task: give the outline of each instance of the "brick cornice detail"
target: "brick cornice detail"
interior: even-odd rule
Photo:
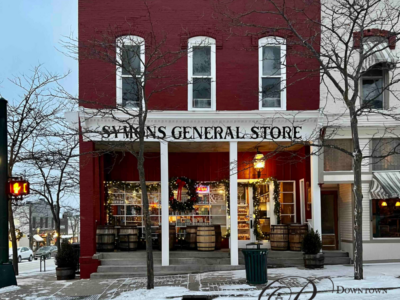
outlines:
[[[390,49],[395,49],[396,45],[396,35],[393,33],[389,31],[377,29],[368,29],[361,32],[354,32],[353,35],[353,46],[356,50],[360,48],[361,41],[361,37],[371,37],[375,36],[387,38],[388,40],[388,44]]]

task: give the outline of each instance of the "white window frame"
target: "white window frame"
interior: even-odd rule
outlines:
[[[258,55],[259,63],[259,110],[286,110],[286,49],[286,43],[285,39],[278,37],[266,37],[259,39],[258,45],[259,47]],[[262,80],[264,77],[269,78],[281,78],[281,107],[263,107],[262,102],[263,97],[262,94]],[[263,46],[280,46],[281,60],[281,74],[276,76],[263,76]]]
[[[361,76],[360,81],[359,87],[360,93],[360,106],[364,104],[364,96],[363,81],[366,80],[370,79],[372,80],[382,78],[383,82],[383,90],[382,97],[383,101],[382,102],[382,108],[372,108],[375,110],[381,110],[379,111],[387,110],[387,107],[389,107],[388,99],[389,97],[389,92],[387,85],[389,81],[389,73],[386,69],[382,69],[382,76]]]
[[[188,40],[188,102],[188,110],[193,111],[216,111],[216,43],[215,39],[209,37],[201,36],[196,36],[198,37],[193,37]],[[211,76],[193,76],[193,46],[211,46]],[[193,107],[193,78],[211,78],[211,108],[197,108]]]
[[[122,75],[122,69],[123,68],[119,67],[122,63],[121,59],[122,53],[121,53],[123,45],[140,45],[140,68],[141,74],[135,76],[138,78],[141,78],[144,83],[144,78],[143,74],[145,70],[145,64],[144,66],[145,58],[145,40],[138,36],[128,35],[130,36],[122,36],[117,38],[117,42],[116,57],[117,61],[116,78],[116,91],[117,105],[123,106],[123,102],[122,82],[123,78],[133,77],[130,75]],[[143,96],[142,95],[143,106],[143,110],[145,109]],[[133,109],[137,109],[137,107],[130,107]]]

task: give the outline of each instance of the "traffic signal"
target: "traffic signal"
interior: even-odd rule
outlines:
[[[22,196],[30,194],[29,183],[28,181],[18,180],[12,180],[10,181],[9,182],[9,194],[13,196]]]

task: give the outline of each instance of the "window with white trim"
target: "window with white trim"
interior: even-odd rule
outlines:
[[[143,100],[143,94],[142,90],[144,77],[143,76],[144,72],[145,52],[145,42],[143,38],[136,36],[125,36],[118,38],[117,43],[117,104],[130,108],[139,108],[139,99]]]
[[[286,110],[286,105],[286,44],[284,38],[274,37],[265,37],[260,39],[259,40],[259,109],[277,109]]]
[[[385,105],[385,96],[387,96],[385,90],[385,78],[388,72],[382,68],[372,68],[364,73],[361,79],[362,83],[362,91],[361,89],[363,105],[367,108],[376,109],[384,109]]]
[[[189,84],[188,89],[188,106],[189,110],[216,110],[216,43],[214,38],[200,36],[196,37],[190,38],[188,42],[188,80]]]

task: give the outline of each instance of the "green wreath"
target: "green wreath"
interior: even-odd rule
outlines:
[[[181,212],[189,212],[194,210],[194,204],[198,201],[197,185],[198,187],[197,181],[187,178],[189,177],[182,176],[180,177],[174,177],[170,178],[169,185],[169,192],[170,196],[169,203],[170,208],[174,211]],[[187,201],[183,202],[178,200],[174,198],[174,191],[179,189],[185,187],[187,191],[186,194],[188,197]]]

